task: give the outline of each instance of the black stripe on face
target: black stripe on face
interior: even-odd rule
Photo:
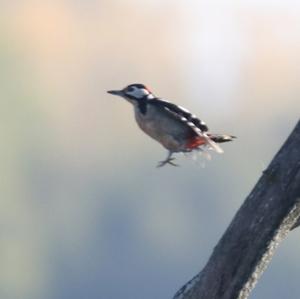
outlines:
[[[125,96],[129,99],[134,100],[140,101],[141,100],[150,100],[154,98],[153,94],[148,91],[148,90],[143,88],[141,89],[134,87],[128,87],[130,88],[126,88],[124,91]]]
[[[124,98],[125,97],[130,100],[132,100],[138,102],[142,102],[147,100],[147,97],[148,95],[143,96],[145,97],[139,98],[138,98],[133,95],[128,94],[124,94]]]
[[[127,100],[131,101],[136,103],[139,110],[143,115],[145,115],[147,111],[147,104],[148,98],[147,100],[147,95],[143,98],[137,98],[132,95],[126,94],[123,96],[128,99]]]

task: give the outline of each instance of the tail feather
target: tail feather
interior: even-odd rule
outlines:
[[[203,132],[203,137],[204,137],[207,143],[208,144],[209,144],[211,148],[215,150],[216,152],[221,154],[222,153],[224,152],[220,146],[215,143],[215,142],[208,134],[204,133]]]
[[[224,153],[223,149],[216,143],[222,143],[232,141],[232,140],[237,137],[234,136],[222,134],[214,134],[201,132],[201,136],[200,134],[196,137],[190,140],[186,145],[187,149],[192,150],[197,148],[201,148],[203,146],[207,145],[212,149],[218,153]]]
[[[207,134],[210,139],[217,143],[221,143],[233,141],[236,137],[231,135],[221,134]]]

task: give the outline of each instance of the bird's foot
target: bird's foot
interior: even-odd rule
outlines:
[[[169,164],[173,166],[178,167],[179,165],[172,162],[172,161],[176,159],[174,158],[166,158],[168,159],[159,162],[157,166],[157,168],[159,168],[165,166],[167,164]]]

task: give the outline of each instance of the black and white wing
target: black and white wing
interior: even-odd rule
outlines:
[[[181,121],[185,123],[198,135],[205,138],[207,142],[215,151],[219,153],[223,153],[223,150],[213,141],[212,141],[206,133],[209,130],[205,122],[196,117],[196,116],[183,107],[177,105],[161,99],[155,98],[150,101],[161,107],[167,111],[171,113]]]
[[[151,100],[156,103],[155,104],[159,105],[174,114],[179,117],[182,121],[191,123],[203,132],[207,132],[208,128],[205,122],[196,117],[196,116],[186,109],[182,107],[164,100],[156,98],[156,99]]]

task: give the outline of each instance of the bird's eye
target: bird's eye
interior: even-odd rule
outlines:
[[[130,92],[131,92],[135,89],[131,86],[126,88],[128,89],[125,91]]]

